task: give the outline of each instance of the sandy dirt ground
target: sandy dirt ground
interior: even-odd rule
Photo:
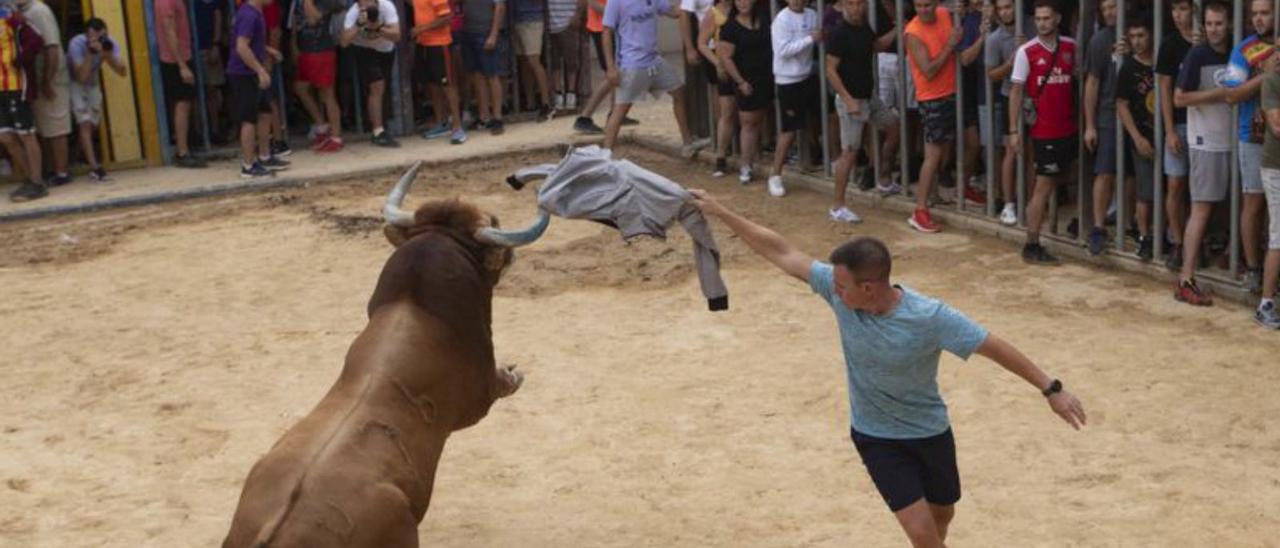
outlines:
[[[424,545],[454,547],[665,547],[902,546],[905,539],[872,486],[848,438],[845,379],[832,312],[803,285],[780,275],[717,224],[732,306],[728,313],[707,312],[693,272],[689,238],[677,229],[668,240],[624,242],[599,224],[556,220],[543,240],[523,250],[497,292],[494,330],[499,362],[519,363],[529,376],[519,394],[499,402],[481,424],[453,435],[445,451],[430,511],[419,529]],[[5,226],[0,248],[0,516],[1,546],[217,546],[226,531],[248,468],[288,427],[309,411],[337,376],[347,346],[365,324],[364,306],[390,248],[380,233],[379,207],[390,177],[270,194],[254,194]],[[1011,245],[954,232],[914,235],[900,217],[871,212],[860,227],[836,226],[825,220],[826,198],[805,191],[770,200],[759,184],[744,188],[673,159],[631,149],[626,155],[689,186],[702,186],[820,256],[853,235],[876,235],[896,252],[896,280],[947,301],[1012,341],[1079,394],[1089,411],[1090,427],[1076,433],[1054,416],[1036,391],[984,359],[943,358],[940,382],[950,405],[965,492],[950,538],[954,546],[1280,546],[1279,339],[1251,323],[1246,308],[1225,304],[1201,311],[1175,302],[1164,284],[1076,265],[1050,269],[1023,266]],[[462,195],[499,215],[508,227],[532,218],[532,198],[500,183],[511,169],[554,157],[526,155],[425,172],[409,201]]]

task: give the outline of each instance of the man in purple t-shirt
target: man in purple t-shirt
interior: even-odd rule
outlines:
[[[269,177],[276,171],[286,169],[290,163],[271,154],[269,137],[271,108],[269,90],[271,78],[265,67],[268,54],[278,61],[282,58],[280,52],[266,45],[266,25],[262,7],[273,0],[247,0],[240,6],[235,15],[233,25],[234,48],[228,60],[226,71],[233,98],[232,117],[241,124],[239,132],[242,156],[241,178]]]
[[[688,128],[683,95],[683,75],[671,68],[660,55],[657,47],[658,35],[657,16],[662,15],[673,18],[679,17],[679,9],[665,0],[612,0],[606,4],[603,16],[603,48],[608,79],[616,87],[615,104],[607,123],[603,148],[612,150],[621,126],[633,102],[648,93],[657,98],[663,91],[672,95],[674,112],[684,145],[682,151],[684,156],[692,158],[710,141],[703,139],[694,141]]]

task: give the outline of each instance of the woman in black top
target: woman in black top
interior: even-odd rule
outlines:
[[[740,139],[742,148],[739,182],[746,184],[752,179],[752,165],[758,153],[761,128],[773,99],[774,85],[772,70],[772,47],[769,23],[768,4],[763,0],[733,0],[733,7],[730,11],[729,20],[721,31],[717,53],[725,71],[736,87],[741,127]]]

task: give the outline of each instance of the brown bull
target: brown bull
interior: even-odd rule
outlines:
[[[414,166],[393,189],[383,210],[388,222],[385,233],[396,249],[385,265],[368,306],[369,324],[350,347],[340,377],[316,407],[282,437],[250,471],[223,547],[405,547],[418,545],[417,526],[427,511],[439,458],[450,432],[478,423],[496,399],[514,393],[523,378],[511,368],[496,368],[491,336],[491,290],[513,258],[512,248],[532,242],[545,230],[549,217],[541,210],[538,221],[523,231],[499,231],[496,219],[460,201],[432,202],[411,214],[399,208],[419,166]]]

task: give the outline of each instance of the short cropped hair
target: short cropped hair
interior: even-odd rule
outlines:
[[[1143,12],[1131,17],[1126,20],[1126,30],[1141,28],[1151,31],[1153,27],[1152,18],[1151,14],[1146,12]]]
[[[1038,9],[1044,7],[1052,9],[1055,14],[1061,15],[1061,10],[1057,2],[1053,0],[1036,0],[1033,5],[1033,9]]]
[[[95,17],[90,19],[86,22],[86,28],[96,31],[101,32],[106,30],[106,24],[104,20],[100,18]]]
[[[860,282],[888,281],[891,272],[892,262],[890,253],[886,245],[878,239],[871,237],[859,237],[837,247],[830,255],[829,262],[834,265],[846,267],[853,275],[855,279]]]
[[[1224,14],[1228,25],[1231,25],[1231,4],[1223,0],[1209,0],[1203,4],[1201,18],[1202,22],[1209,11],[1218,12]]]

